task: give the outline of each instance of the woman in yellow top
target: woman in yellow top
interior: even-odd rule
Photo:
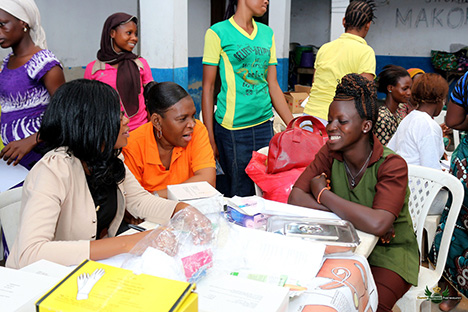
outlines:
[[[132,132],[128,144],[123,150],[126,164],[143,187],[151,193],[156,193],[162,197],[167,197],[167,185],[177,184],[188,182],[206,181],[215,187],[216,177],[215,162],[207,131],[204,125],[199,121],[195,119],[196,109],[190,95],[178,84],[171,82],[148,85],[145,91],[147,109],[150,116],[150,121]]]

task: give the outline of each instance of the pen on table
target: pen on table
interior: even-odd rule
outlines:
[[[146,229],[140,226],[131,224],[128,224],[128,227],[131,229],[133,229],[140,232],[146,231]]]

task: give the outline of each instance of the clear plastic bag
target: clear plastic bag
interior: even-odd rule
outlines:
[[[129,256],[122,265],[123,268],[130,269],[137,274],[144,272],[145,273],[178,280],[183,280],[191,282],[195,282],[203,276],[206,270],[212,266],[213,262],[213,253],[215,233],[212,223],[209,218],[193,207],[189,206],[175,214],[173,218],[166,224],[160,226],[152,231],[144,238],[138,242],[130,252]],[[215,214],[210,217],[217,219],[219,214]]]

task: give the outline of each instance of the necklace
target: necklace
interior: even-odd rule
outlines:
[[[350,183],[353,188],[356,186],[356,182],[355,180],[361,173],[367,165],[368,164],[373,152],[372,149],[370,153],[370,154],[361,168],[355,176],[353,176],[345,160],[343,158],[343,162],[347,173],[351,179]]]

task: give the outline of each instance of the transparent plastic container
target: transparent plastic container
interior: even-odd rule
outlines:
[[[268,219],[267,226],[267,231],[293,237],[298,237],[323,243],[330,245],[350,247],[357,247],[360,243],[360,239],[354,227],[351,222],[344,220],[322,219],[312,218],[277,216],[272,216]]]

